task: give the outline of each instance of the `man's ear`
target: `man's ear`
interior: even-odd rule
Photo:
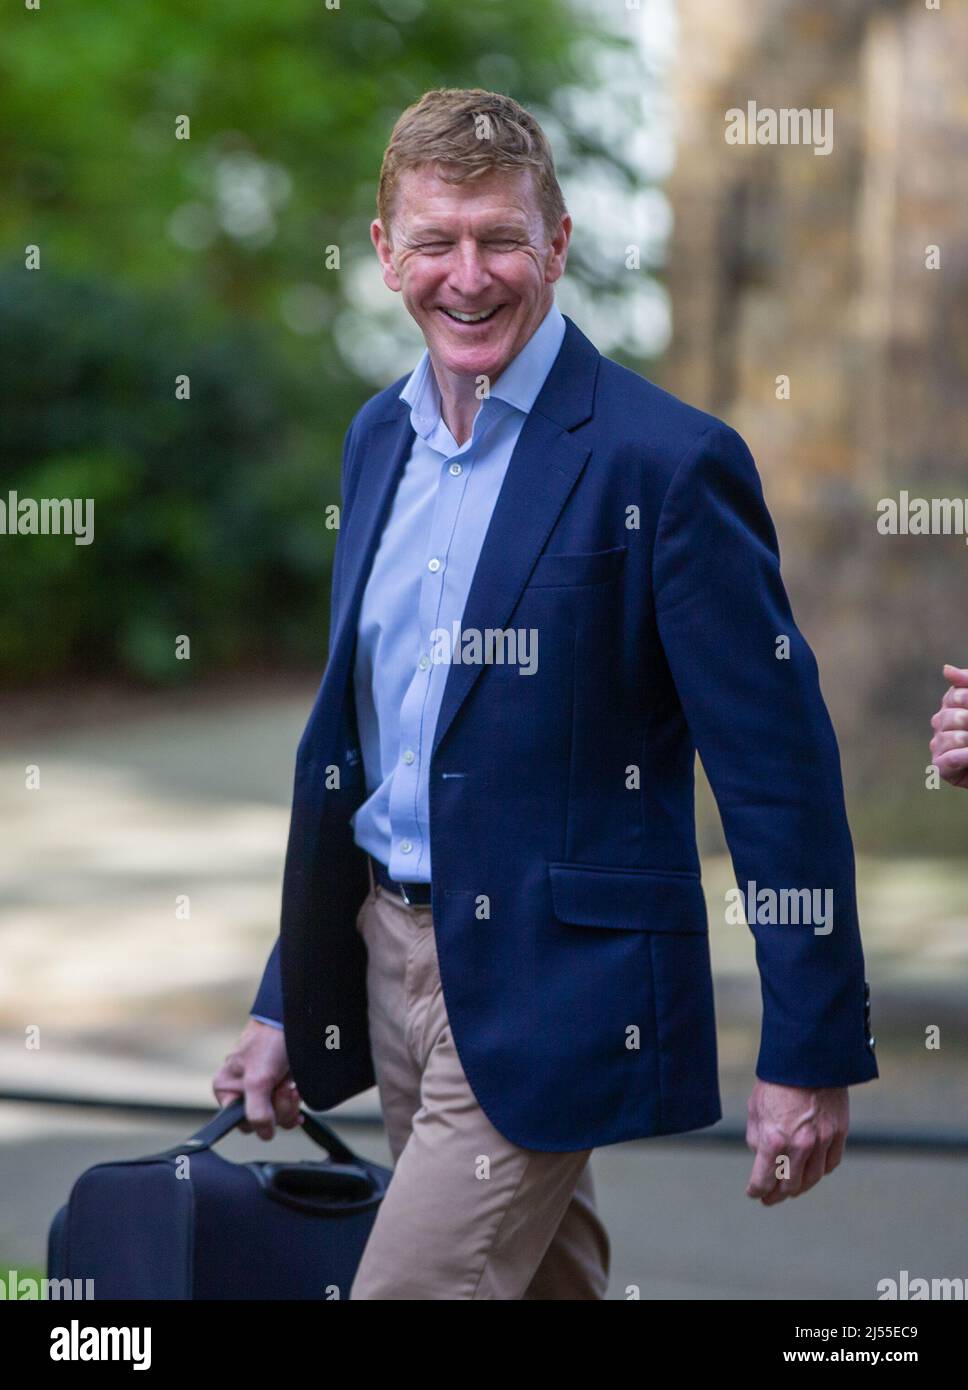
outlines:
[[[401,283],[393,264],[391,246],[381,220],[377,218],[370,224],[370,231],[371,239],[380,261],[385,284],[392,290],[399,292],[401,288]]]
[[[570,215],[566,213],[563,216],[557,232],[551,242],[546,273],[546,282],[553,283],[559,279],[564,272],[571,232],[573,224]]]

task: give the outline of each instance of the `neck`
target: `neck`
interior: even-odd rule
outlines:
[[[457,444],[462,445],[471,436],[474,420],[482,402],[476,395],[477,378],[452,374],[433,366],[441,399],[441,413],[443,420]]]

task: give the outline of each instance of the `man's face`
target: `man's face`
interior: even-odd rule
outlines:
[[[551,306],[554,283],[563,273],[572,223],[566,214],[552,242],[547,240],[530,169],[494,170],[456,185],[442,181],[431,164],[403,172],[398,182],[389,242],[379,219],[371,224],[371,236],[382,264],[385,283],[403,296],[404,304],[423,332],[435,369],[472,378],[484,375],[492,382],[529,339]],[[486,316],[478,322],[459,322],[457,315]]]

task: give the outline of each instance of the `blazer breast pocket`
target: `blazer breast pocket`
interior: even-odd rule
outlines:
[[[616,577],[621,571],[626,557],[627,547],[623,545],[609,549],[576,553],[545,553],[539,557],[532,571],[527,588],[552,587],[570,587],[603,583]]]

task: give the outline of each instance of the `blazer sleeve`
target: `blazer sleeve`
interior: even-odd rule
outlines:
[[[676,469],[662,503],[653,558],[654,596],[660,637],[684,715],[716,798],[743,903],[765,890],[809,890],[813,902],[831,905],[830,922],[817,930],[816,919],[778,926],[757,911],[751,924],[761,985],[762,1023],[756,1074],[763,1081],[802,1087],[833,1087],[863,1082],[879,1076],[869,1032],[869,999],[857,913],[853,846],[846,816],[838,744],[822,695],[815,656],[797,628],[781,577],[777,538],[752,456],[739,434],[718,422],[694,441]]]
[[[276,1023],[279,1028],[283,1027],[283,1005],[281,971],[281,939],[278,935],[269,956],[254,1000],[250,1010],[250,1016],[257,1017],[264,1022]],[[347,472],[357,414],[344,435],[341,470],[341,507],[340,524],[334,556],[331,580],[330,621],[328,645],[328,655],[332,656],[341,592],[343,515],[342,508],[347,495]]]

